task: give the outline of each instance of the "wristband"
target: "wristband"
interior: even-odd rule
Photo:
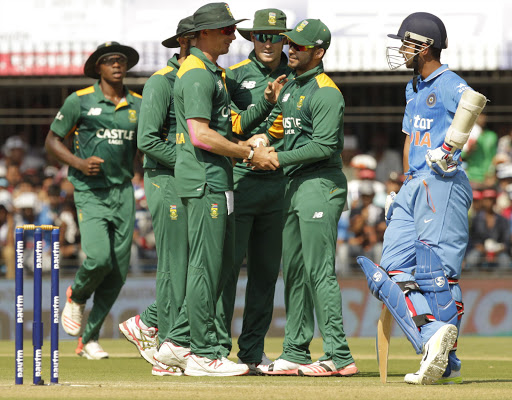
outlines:
[[[252,159],[254,155],[254,149],[251,148],[249,155],[247,158],[248,160],[252,160]]]

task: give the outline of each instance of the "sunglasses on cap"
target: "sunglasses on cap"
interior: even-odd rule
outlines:
[[[290,41],[289,44],[290,47],[297,51],[301,52],[306,51],[309,49],[315,48],[315,46],[313,45],[309,45],[307,46],[303,45],[299,45],[295,43]]]
[[[266,43],[268,39],[273,44],[279,43],[280,42],[284,39],[284,35],[274,34],[254,33],[253,34],[254,38],[258,41],[262,43]]]
[[[221,33],[227,36],[229,36],[233,34],[236,30],[236,25],[230,25],[232,26],[223,27],[225,28],[220,28]]]
[[[127,58],[123,56],[111,56],[109,57],[104,57],[98,62],[100,63],[109,66],[111,66],[117,63],[120,65],[127,65]]]

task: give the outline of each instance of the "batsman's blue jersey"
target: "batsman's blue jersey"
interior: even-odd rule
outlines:
[[[411,79],[406,88],[406,108],[403,121],[403,132],[410,135],[411,141],[409,152],[409,166],[411,172],[423,170],[430,171],[429,167],[425,160],[425,156],[428,149],[434,149],[442,146],[447,131],[451,124],[459,102],[464,91],[470,89],[466,82],[456,74],[448,69],[448,65],[444,64],[425,79],[418,78],[418,92],[414,92]],[[453,156],[457,161],[460,157],[460,149]]]

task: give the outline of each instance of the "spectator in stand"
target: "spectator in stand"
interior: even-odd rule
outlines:
[[[384,183],[376,180],[376,172],[375,172],[377,165],[375,158],[366,154],[360,154],[353,157],[350,163],[350,165],[354,170],[355,179],[348,182],[348,196],[347,200],[349,203],[349,208],[360,206],[360,188],[363,182],[370,182],[373,188],[373,191],[375,195],[376,204],[379,206],[384,207],[385,199],[387,195]]]
[[[478,118],[470,134],[470,138],[463,148],[462,154],[462,158],[466,165],[465,168],[470,182],[486,186],[495,184],[495,173],[493,161],[497,153],[498,138],[495,132],[486,128],[487,116],[482,113]]]
[[[6,141],[2,148],[5,159],[0,161],[0,165],[8,166],[11,165],[17,165],[22,173],[29,171],[34,173],[43,168],[45,163],[43,158],[40,154],[41,150],[35,149],[30,150],[28,145],[21,136],[10,136]]]
[[[496,176],[498,180],[499,191],[495,209],[496,212],[504,216],[509,220],[511,216],[512,204],[511,200],[512,198],[512,163],[501,163],[496,166]]]
[[[512,163],[512,128],[510,128],[509,133],[505,135],[498,140],[497,148],[497,152],[494,160],[494,164],[507,163]]]
[[[371,181],[361,182],[359,190],[360,196],[360,205],[351,210],[350,215],[350,231],[353,233],[353,237],[349,238],[348,242],[349,248],[349,259],[355,259],[358,255],[363,255],[379,263],[382,252],[382,245],[384,233],[386,226],[384,215],[384,208],[375,205],[373,201],[375,193],[373,185]]]
[[[8,182],[7,189],[11,194],[15,189],[22,181],[22,176],[20,171],[20,167],[17,165],[14,164],[6,166],[6,173],[5,178]]]
[[[472,222],[470,230],[470,236],[472,240],[473,248],[467,253],[466,260],[466,269],[489,268],[495,268],[506,269],[510,268],[510,225],[509,220],[493,211],[496,204],[497,192],[495,189],[486,189],[482,191],[482,210],[476,214]]]
[[[371,140],[371,148],[368,154],[374,157],[379,167],[376,171],[376,180],[384,183],[388,178],[389,171],[397,171],[400,175],[403,171],[403,162],[401,153],[393,149],[389,148],[389,135],[387,131],[381,131],[372,135]]]
[[[346,128],[345,127],[344,146],[341,156],[342,158],[342,169],[349,183],[352,180],[356,179],[354,169],[351,162],[354,157],[359,153],[359,148],[357,138],[355,135],[348,133],[351,131]]]
[[[12,233],[14,230],[14,224],[12,215],[11,198],[10,193],[2,188],[8,183],[4,178],[0,178],[0,270],[2,274],[5,269],[5,275],[7,279],[14,279],[14,272],[15,268],[14,263],[14,237]]]

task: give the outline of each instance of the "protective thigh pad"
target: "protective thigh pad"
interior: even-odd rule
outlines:
[[[453,298],[449,287],[449,283],[442,268],[441,260],[432,247],[418,240],[415,243],[417,265],[415,275],[415,279],[430,307],[435,319],[441,321],[455,325],[457,324],[458,315],[456,303]]]
[[[383,302],[387,306],[394,318],[402,329],[409,340],[412,344],[417,354],[422,353],[423,347],[423,343],[416,324],[412,317],[407,305],[405,295],[401,288],[394,282],[389,277],[386,272],[366,257],[359,256],[357,261],[362,269],[366,276],[369,288],[373,295]]]

